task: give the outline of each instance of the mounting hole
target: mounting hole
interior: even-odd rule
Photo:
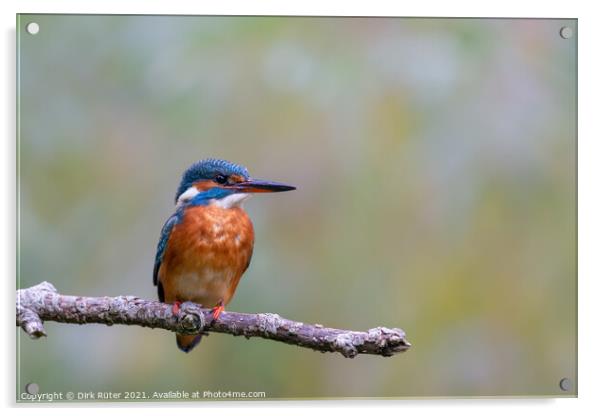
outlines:
[[[39,392],[39,388],[38,384],[34,383],[29,383],[25,386],[25,390],[28,394],[33,395],[37,394]]]
[[[560,389],[564,391],[568,391],[572,389],[572,383],[571,379],[567,378],[562,378],[559,383],[559,385]]]
[[[35,35],[39,32],[40,28],[39,24],[35,22],[31,22],[26,25],[26,30],[29,34],[34,35]]]
[[[568,39],[572,37],[573,35],[573,30],[571,27],[565,26],[560,29],[560,36],[564,39]]]

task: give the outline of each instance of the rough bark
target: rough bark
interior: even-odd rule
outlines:
[[[211,310],[190,302],[183,303],[178,314],[173,314],[171,305],[142,299],[133,296],[97,297],[68,296],[59,294],[53,285],[45,281],[35,286],[17,291],[16,308],[16,324],[34,339],[46,335],[43,325],[44,321],[79,324],[95,323],[109,325],[117,324],[166,329],[170,331],[191,334],[202,332],[216,332],[230,334],[236,336],[259,337],[324,352],[338,352],[351,359],[358,354],[369,354],[389,356],[406,351],[410,346],[402,329],[378,327],[362,332],[328,328],[318,324],[311,325],[286,319],[272,313],[248,314],[224,311],[216,321],[212,319]]]

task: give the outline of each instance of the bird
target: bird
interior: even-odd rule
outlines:
[[[162,228],[156,252],[153,274],[153,282],[157,289],[159,301],[172,305],[172,312],[177,315],[183,302],[193,302],[211,309],[213,320],[217,320],[235,293],[238,283],[250,264],[254,245],[254,231],[252,222],[241,204],[255,193],[281,192],[295,190],[294,186],[282,183],[251,178],[248,171],[244,166],[221,159],[209,158],[194,163],[183,172],[175,197],[175,211],[167,220]],[[177,348],[188,353],[200,342],[202,334],[189,335],[176,333]]]

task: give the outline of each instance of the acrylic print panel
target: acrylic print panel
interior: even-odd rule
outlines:
[[[161,227],[175,210],[174,197],[183,171],[195,161],[211,156],[242,164],[255,176],[296,185],[295,192],[257,195],[243,204],[256,229],[253,259],[225,312],[272,313],[301,322],[359,331],[376,327],[403,328],[412,347],[391,357],[361,354],[352,359],[270,340],[211,333],[191,353],[180,352],[170,331],[133,326],[45,322],[46,338],[33,340],[17,327],[17,400],[144,400],[188,394],[188,400],[231,399],[388,398],[478,396],[576,396],[576,80],[577,20],[283,17],[19,15],[18,24],[19,289],[50,281],[61,294],[84,296],[132,295],[157,301],[157,288],[151,282]]]

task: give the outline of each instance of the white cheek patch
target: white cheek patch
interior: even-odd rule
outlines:
[[[179,207],[188,202],[200,193],[196,187],[192,186],[189,188],[178,197],[177,204],[176,206]]]
[[[240,206],[243,202],[251,196],[251,194],[245,193],[234,193],[236,194],[229,195],[223,198],[219,199],[211,199],[211,205],[218,206],[225,209],[236,207]]]

